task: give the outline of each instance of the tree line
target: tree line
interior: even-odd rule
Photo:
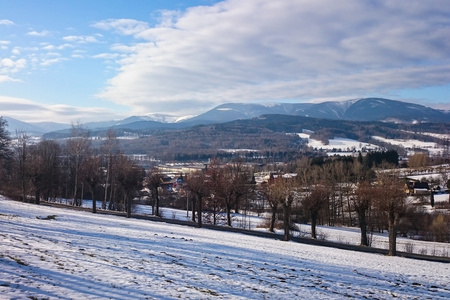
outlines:
[[[333,226],[343,225],[348,226],[359,226],[361,230],[361,245],[369,246],[369,231],[389,231],[389,255],[396,255],[396,239],[401,219],[406,215],[408,208],[403,183],[395,173],[376,173],[357,159],[347,160],[326,160],[319,163],[314,160],[305,158],[297,162],[296,176],[284,173],[272,172],[267,180],[260,185],[255,184],[252,170],[239,160],[224,164],[214,160],[206,169],[188,175],[187,187],[192,193],[193,209],[197,209],[198,226],[201,226],[201,212],[207,211],[213,214],[214,225],[218,214],[224,213],[226,217],[226,225],[231,226],[231,212],[238,213],[241,209],[257,211],[259,206],[261,210],[270,214],[268,230],[274,232],[278,223],[284,232],[284,240],[290,240],[292,230],[295,229],[294,223],[311,223],[311,238],[318,238],[316,228],[318,224]],[[195,210],[192,215],[195,222]]]
[[[95,213],[97,206],[96,200],[101,201],[101,207],[105,209],[126,211],[131,216],[132,201],[135,191],[141,187],[145,176],[145,170],[121,152],[114,131],[109,131],[100,148],[93,148],[89,136],[89,132],[80,125],[73,126],[71,136],[62,143],[52,140],[43,140],[36,143],[25,133],[17,131],[15,140],[13,142],[4,128],[6,123],[3,121],[0,125],[0,132],[1,140],[5,141],[1,146],[0,153],[2,192],[14,199],[39,204],[41,200],[52,201],[59,199],[64,199],[75,206],[81,206],[81,200],[86,193],[90,193],[93,201],[93,209]]]

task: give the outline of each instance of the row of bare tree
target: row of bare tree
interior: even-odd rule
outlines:
[[[270,213],[269,230],[274,232],[277,221],[281,223],[284,230],[284,239],[289,240],[294,221],[311,222],[311,237],[317,239],[316,227],[318,223],[331,225],[346,224],[353,226],[358,225],[361,229],[361,245],[369,246],[368,230],[389,230],[389,255],[396,255],[396,238],[400,221],[407,211],[406,195],[404,189],[404,183],[394,174],[387,172],[376,175],[370,170],[364,170],[356,160],[351,162],[337,161],[321,165],[311,165],[309,161],[305,160],[299,163],[296,176],[277,174],[272,174],[266,182],[257,187],[252,180],[252,170],[239,161],[220,165],[219,161],[214,161],[204,170],[190,174],[187,181],[187,187],[192,194],[193,208],[197,209],[198,226],[201,226],[201,212],[205,210],[213,213],[213,222],[216,223],[216,216],[220,213],[225,213],[227,226],[231,226],[231,211],[237,212],[250,199],[252,203],[263,203],[263,211],[266,207]]]
[[[59,143],[53,140],[43,140],[37,143],[24,133],[18,133],[8,160],[8,171],[2,189],[7,190],[8,194],[23,201],[40,203],[41,199],[49,200],[64,199],[71,202],[74,206],[81,206],[81,200],[85,193],[90,192],[93,200],[93,211],[96,212],[97,199],[102,199],[102,209],[123,210],[131,215],[132,200],[135,192],[141,185],[145,176],[145,171],[133,161],[119,151],[118,143],[113,131],[110,131],[104,140],[100,149],[93,148],[87,130],[78,125],[72,127],[72,136],[63,143]]]

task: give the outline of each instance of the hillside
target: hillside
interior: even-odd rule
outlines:
[[[135,299],[156,298],[173,299],[177,298],[206,299],[289,299],[310,298],[334,299],[367,297],[381,299],[398,298],[402,299],[419,298],[448,299],[450,295],[450,270],[448,264],[355,252],[254,237],[233,233],[220,232],[174,225],[39,206],[0,199],[0,228],[2,235],[0,242],[1,255],[0,292],[3,297],[12,298],[51,299],[61,298],[82,299]]]
[[[262,153],[269,152],[273,153],[284,152],[280,155],[290,155],[303,150],[306,142],[297,135],[290,133],[300,133],[304,130],[313,131],[311,138],[322,141],[327,144],[330,139],[337,137],[346,138],[387,147],[391,149],[399,146],[390,145],[373,139],[373,136],[395,139],[414,139],[431,142],[443,143],[443,139],[423,133],[431,133],[450,134],[450,129],[444,124],[425,123],[421,124],[398,124],[379,122],[365,122],[321,119],[298,116],[276,115],[265,115],[257,118],[240,120],[225,123],[204,125],[182,130],[142,130],[138,132],[145,135],[138,139],[121,141],[121,147],[127,153],[136,153],[149,154],[158,158],[173,160],[208,157],[216,155],[220,149],[247,149]]]

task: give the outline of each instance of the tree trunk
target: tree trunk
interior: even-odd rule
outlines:
[[[311,238],[313,239],[317,239],[316,231],[316,227],[317,223],[318,213],[314,212],[312,212],[311,215]]]
[[[131,193],[125,192],[126,202],[126,217],[129,218],[131,217],[132,198],[130,194]]]
[[[102,203],[102,209],[106,210],[106,205],[108,197],[108,193],[109,179],[110,172],[109,163],[108,164],[107,174],[106,176],[104,196]]]
[[[284,218],[283,222],[284,226],[284,241],[289,241],[290,239],[290,218],[291,206],[287,204],[283,204]]]
[[[276,215],[278,208],[277,210],[277,206],[273,206],[271,207],[272,211],[270,225],[269,231],[272,232],[274,232],[274,228],[276,220]]]
[[[348,216],[349,214],[349,223],[350,227],[353,227],[353,223],[351,209],[351,204],[350,197],[347,191],[346,195],[347,193],[346,199],[347,197]]]
[[[213,205],[213,225],[217,225],[217,212],[216,203],[214,200]]]
[[[195,218],[196,208],[196,197],[195,194],[193,198],[192,196],[192,205],[191,220],[192,222],[196,222],[196,216]]]
[[[159,208],[159,195],[158,188],[156,188],[155,191],[155,209],[154,214],[155,216],[159,216],[160,215]]]
[[[74,187],[73,202],[73,206],[81,206],[78,203],[77,195],[78,189],[78,172],[79,171],[75,170],[75,178]]]
[[[228,202],[226,205],[227,224],[227,226],[231,226],[230,227],[232,226],[231,221],[231,206]]]
[[[397,224],[395,213],[393,212],[389,212],[388,228],[389,240],[389,251],[388,255],[391,256],[396,256],[396,245],[397,229],[396,222]]]
[[[92,212],[94,213],[98,212],[96,210],[96,200],[94,196],[94,188],[91,187],[92,204]]]
[[[339,198],[340,202],[341,214],[342,221],[341,221],[343,226],[345,223],[345,218],[344,207],[344,203],[342,194],[341,192]]]
[[[360,242],[362,246],[368,246],[367,231],[366,216],[365,211],[357,211],[359,223],[361,231],[361,242]]]
[[[201,228],[202,226],[202,196],[199,195],[197,200],[198,204],[197,202],[198,208],[197,210],[198,216],[197,215],[198,226],[196,227]]]
[[[38,189],[36,189],[35,194],[35,204],[39,205],[40,203],[40,190]]]

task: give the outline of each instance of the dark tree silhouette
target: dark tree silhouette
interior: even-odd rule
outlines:
[[[388,223],[389,245],[389,251],[388,255],[393,256],[397,255],[396,242],[397,234],[399,222],[405,213],[407,208],[406,201],[406,194],[404,190],[404,184],[399,178],[397,174],[381,173],[378,177],[376,188],[375,187],[376,199],[375,204],[378,210],[386,214]]]
[[[369,246],[369,242],[367,236],[367,213],[371,206],[373,202],[376,195],[375,193],[375,189],[369,182],[365,181],[359,184],[357,188],[354,196],[352,202],[354,211],[357,213],[358,217],[359,226],[361,230],[361,235],[360,244],[364,246]]]
[[[316,230],[317,222],[321,209],[325,206],[328,201],[330,194],[329,190],[323,185],[317,184],[311,188],[310,193],[304,198],[302,203],[305,209],[310,212],[311,226],[311,238],[317,239],[317,235]]]
[[[200,170],[190,174],[187,179],[187,186],[188,190],[192,193],[193,198],[195,198],[197,209],[197,225],[200,229],[202,226],[202,211],[203,199],[209,192],[207,177],[205,174],[205,171]]]

